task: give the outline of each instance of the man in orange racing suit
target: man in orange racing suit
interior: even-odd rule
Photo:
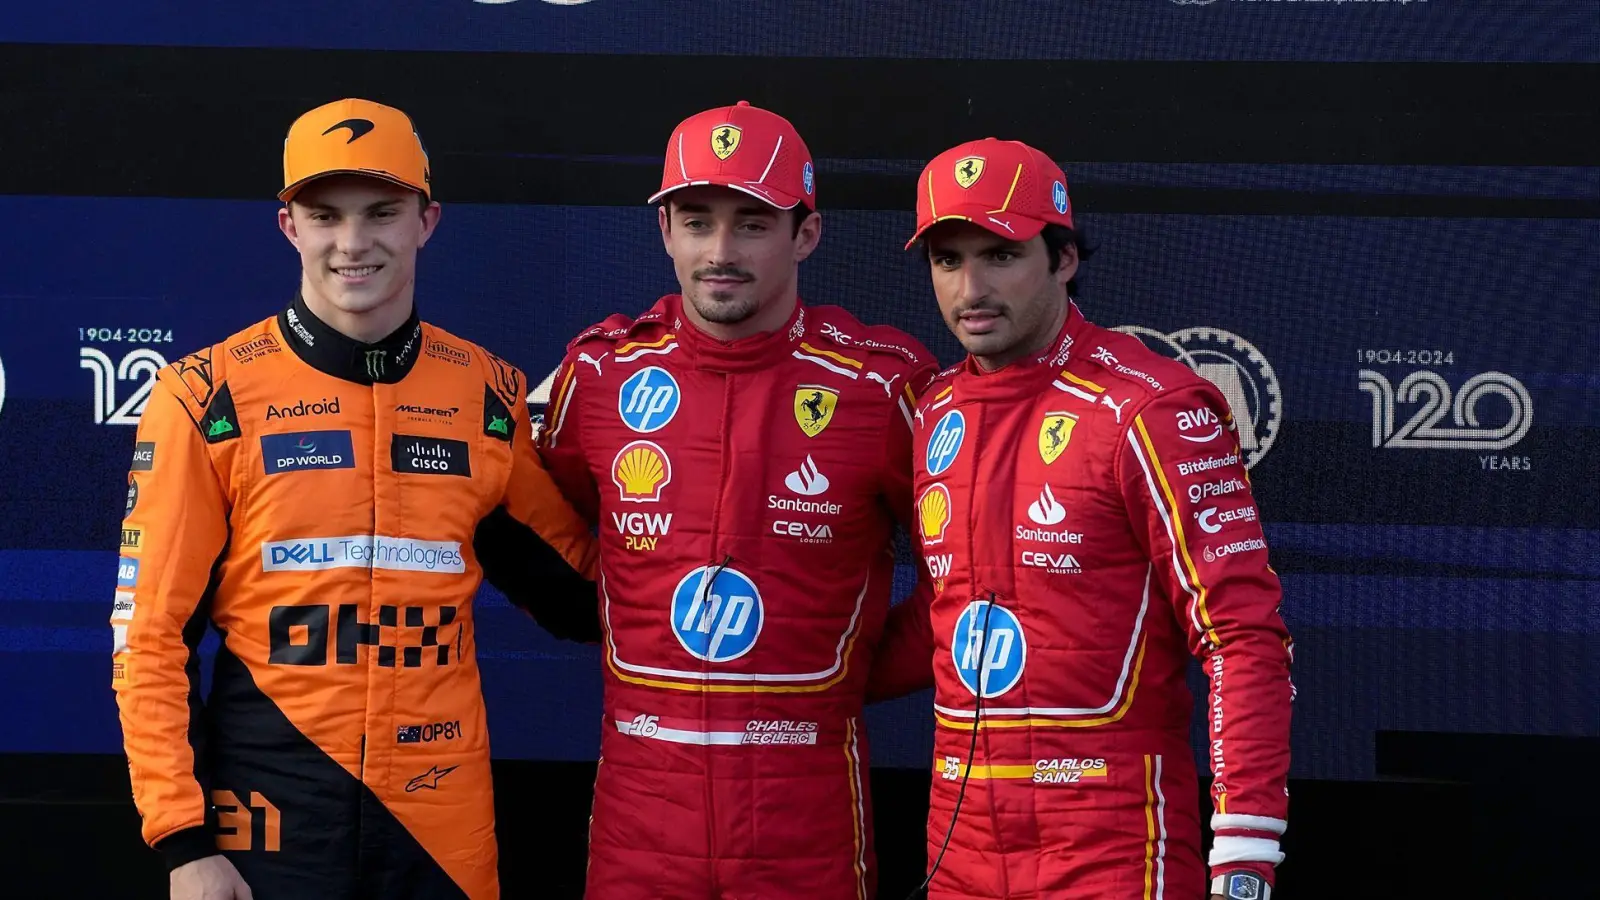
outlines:
[[[479,552],[512,555],[539,572],[552,610],[534,609],[548,629],[563,632],[561,607],[593,616],[595,549],[587,526],[556,490],[534,451],[522,373],[481,348],[419,320],[413,301],[415,257],[438,221],[425,152],[406,114],[366,100],[343,100],[307,112],[288,131],[279,224],[304,263],[300,292],[287,309],[161,371],[140,422],[129,484],[115,607],[113,680],[143,836],[167,861],[173,900],[416,898],[491,900],[499,895],[488,739],[476,660],[472,600],[482,578],[472,539],[481,519],[504,516],[497,541]],[[222,634],[209,694],[202,701],[197,647],[209,621]]]
[[[935,370],[930,353],[894,328],[864,326],[840,307],[804,305],[797,296],[797,269],[821,237],[813,163],[805,144],[787,119],[741,102],[690,116],[670,136],[660,192],[659,226],[683,293],[662,298],[640,317],[615,316],[577,335],[561,367],[538,444],[560,488],[600,530],[604,672],[603,738],[590,837],[587,900],[755,899],[866,900],[876,894],[863,714],[864,682],[889,604],[894,526],[911,524],[910,413],[913,393]]]
[[[1081,252],[1062,171],[1048,157],[1023,143],[988,139],[959,145],[929,162],[918,181],[916,242],[924,241],[941,315],[970,355],[927,389],[916,412],[915,461],[921,550],[937,590],[931,608],[908,601],[894,611],[872,690],[887,697],[935,682],[935,761],[928,830],[931,898],[1037,898],[1115,900],[1202,897],[1205,888],[1186,670],[1190,655],[1202,660],[1210,680],[1206,753],[1214,770],[1211,869],[1213,895],[1266,900],[1286,823],[1290,708],[1290,638],[1277,611],[1281,599],[1228,406],[1217,388],[1184,365],[1149,351],[1138,340],[1087,322],[1070,295]]]

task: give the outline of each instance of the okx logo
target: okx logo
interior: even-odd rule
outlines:
[[[674,592],[671,611],[673,631],[682,647],[695,658],[710,662],[728,662],[745,655],[756,645],[764,620],[764,611],[759,591],[753,580],[739,571],[721,566],[701,566],[688,573],[678,584]]]

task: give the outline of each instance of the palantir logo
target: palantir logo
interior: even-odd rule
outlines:
[[[697,659],[717,663],[728,662],[742,657],[754,647],[761,631],[764,619],[764,609],[758,588],[750,578],[739,571],[721,566],[701,566],[688,573],[675,588],[671,609],[673,631],[682,647]]]
[[[829,480],[819,469],[809,454],[802,465],[795,471],[789,473],[785,480],[785,485],[796,494],[803,496],[815,496],[825,493],[830,486]]]
[[[929,439],[925,456],[925,465],[929,475],[938,477],[949,468],[959,453],[963,442],[965,431],[964,415],[959,410],[950,410],[938,421]]]
[[[619,391],[618,408],[622,420],[631,430],[641,433],[655,432],[670,423],[678,409],[681,396],[678,385],[672,375],[663,368],[652,366],[641,370],[624,381]]]
[[[983,699],[998,697],[1012,689],[1020,681],[1026,662],[1026,641],[1019,619],[1005,607],[985,601],[976,601],[968,605],[956,621],[951,642],[952,655],[958,676],[965,687],[975,695],[979,694],[981,684]]]

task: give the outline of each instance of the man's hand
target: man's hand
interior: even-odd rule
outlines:
[[[190,862],[171,871],[169,876],[170,900],[253,900],[252,892],[229,860],[221,855],[215,855]]]

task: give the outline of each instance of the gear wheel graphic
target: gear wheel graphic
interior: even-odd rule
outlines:
[[[1254,345],[1233,333],[1210,327],[1193,327],[1166,333],[1140,326],[1121,326],[1113,329],[1139,338],[1151,349],[1169,356],[1216,383],[1215,375],[1233,373],[1237,378],[1223,378],[1228,384],[1217,384],[1232,405],[1242,405],[1242,409],[1234,409],[1236,417],[1248,417],[1251,431],[1241,436],[1247,470],[1257,464],[1270,450],[1280,429],[1283,415],[1283,402],[1281,385],[1270,363]]]

